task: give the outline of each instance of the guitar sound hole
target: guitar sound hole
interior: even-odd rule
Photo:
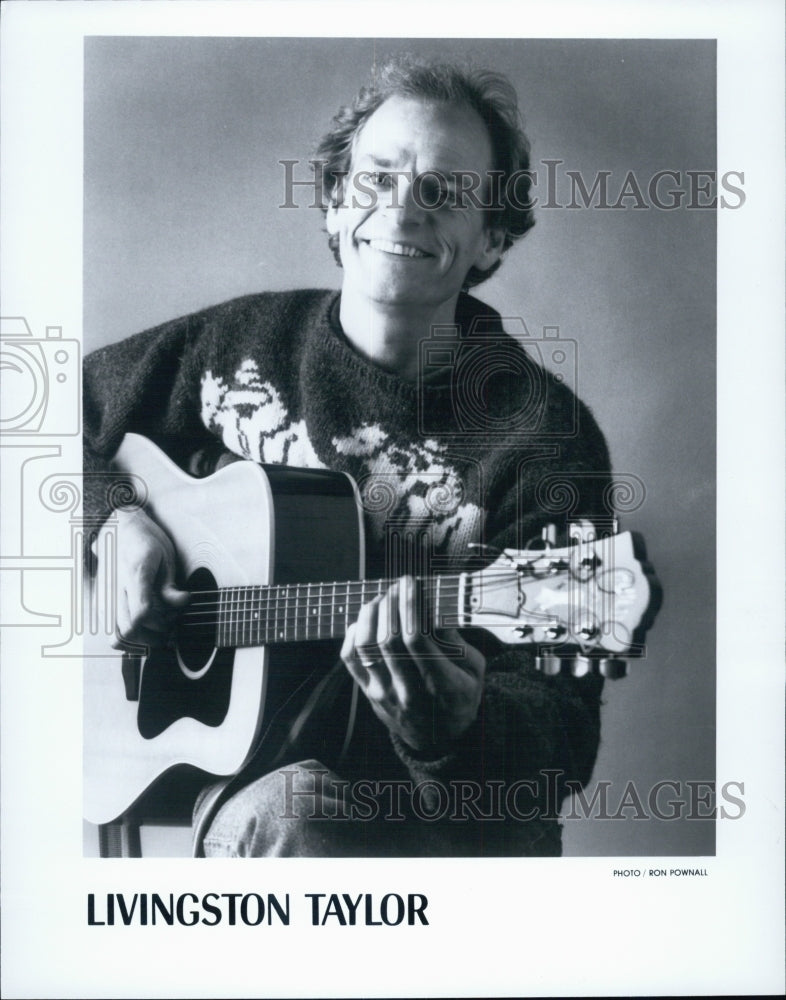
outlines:
[[[197,596],[201,592],[217,591],[215,579],[207,569],[199,569],[193,573],[187,582],[187,588],[192,594],[192,601],[176,631],[173,642],[152,652],[145,661],[142,673],[137,721],[140,734],[145,739],[154,739],[180,718],[192,718],[206,726],[217,727],[224,722],[229,706],[231,692],[234,652],[231,648],[215,649],[216,628],[209,611],[213,607],[209,595]]]
[[[190,575],[185,588],[192,594],[191,604],[176,631],[175,640],[182,666],[188,677],[199,673],[210,663],[215,651],[216,635],[217,585],[214,577],[206,568],[200,568]]]

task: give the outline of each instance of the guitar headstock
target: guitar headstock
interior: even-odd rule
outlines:
[[[596,670],[608,676],[622,676],[625,667],[619,656],[639,655],[643,650],[641,641],[654,596],[644,567],[634,553],[633,536],[628,532],[601,538],[577,530],[572,545],[558,549],[546,544],[543,548],[519,550],[504,549],[491,564],[466,576],[465,624],[491,631],[502,643],[533,646],[541,652],[539,665],[546,673],[559,673],[566,659],[574,675]]]

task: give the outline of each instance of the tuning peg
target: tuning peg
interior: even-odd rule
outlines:
[[[562,669],[562,658],[551,655],[540,655],[536,657],[536,669],[548,676],[555,676],[561,673]]]
[[[578,655],[569,660],[570,670],[574,677],[584,677],[594,672],[594,662],[589,657]]]
[[[619,679],[627,675],[627,661],[620,658],[602,658],[598,660],[598,670],[601,675],[608,679]]]

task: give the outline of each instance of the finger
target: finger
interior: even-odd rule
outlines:
[[[473,685],[482,681],[485,670],[486,659],[480,651],[465,641],[455,629],[447,629],[436,635],[422,627],[423,614],[420,583],[414,577],[403,577],[401,583],[401,593],[402,637],[409,654],[417,667],[428,690],[434,693],[442,686],[456,684],[463,685],[465,678]]]
[[[160,568],[163,572],[163,577],[159,593],[164,602],[177,609],[184,607],[189,602],[190,594],[176,585],[175,581],[176,559],[174,550],[167,537],[164,557]]]
[[[389,656],[395,654],[395,638],[400,635],[401,630],[399,618],[399,585],[397,581],[391,586],[380,600],[378,606],[376,626],[376,644],[383,655]]]
[[[347,630],[340,655],[350,674],[367,696],[371,699],[383,696],[385,691],[385,678],[380,675],[380,664],[373,657],[376,653],[376,648],[369,645],[364,646],[357,646],[357,622]],[[372,655],[371,649],[375,651]]]
[[[128,607],[128,599],[125,592],[119,595],[115,629],[115,634],[111,642],[112,648],[125,650],[129,647],[144,647],[134,651],[146,656],[150,648],[162,645],[166,638],[166,632],[160,632],[146,628],[144,623],[132,620]]]
[[[407,613],[405,603],[401,597],[402,581],[397,581],[387,592],[380,606],[378,617],[378,643],[390,676],[390,680],[399,704],[406,709],[421,698],[424,692],[423,681],[417,665],[413,662],[410,654],[401,638],[402,633],[407,626],[405,619]]]
[[[362,684],[364,692],[371,701],[380,701],[386,698],[391,688],[390,674],[378,640],[380,634],[379,615],[385,598],[380,595],[362,607],[354,628],[354,647],[351,656],[357,666],[357,672],[365,678]]]
[[[340,653],[341,658],[353,678],[360,686],[364,691],[367,686],[369,677],[368,671],[363,665],[355,645],[356,627],[354,623],[347,629]]]
[[[114,637],[110,644],[115,649],[127,651],[131,648],[136,655],[148,656],[153,649],[161,648],[165,643],[165,636],[140,628],[129,634],[124,633],[117,629]]]
[[[422,626],[420,583],[410,576],[403,576],[400,582],[400,606],[399,610],[402,642],[424,681],[428,668],[428,661],[437,651],[435,644],[430,641]]]
[[[167,634],[171,631],[176,619],[176,609],[163,603],[157,594],[146,591],[142,592],[135,588],[126,591],[127,611],[127,628],[133,631],[141,629],[155,633]]]
[[[376,661],[379,657],[379,651],[377,642],[379,609],[383,598],[379,596],[361,607],[357,620],[354,626],[354,646],[362,662],[367,665]]]
[[[190,599],[190,593],[179,588],[172,582],[167,582],[162,586],[160,595],[163,601],[174,609],[181,609],[189,603]]]
[[[185,606],[189,600],[189,593],[177,586],[175,581],[176,563],[176,554],[169,538],[164,532],[158,531],[161,547],[160,559],[157,565],[151,561],[144,562],[140,568],[140,583],[154,594],[165,604],[177,609]]]

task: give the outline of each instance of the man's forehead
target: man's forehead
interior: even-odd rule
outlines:
[[[421,166],[439,166],[446,170],[487,169],[491,164],[491,142],[485,125],[476,111],[468,105],[393,96],[377,108],[358,131],[353,144],[353,162],[368,161],[380,166],[396,166],[412,158],[429,160]]]

